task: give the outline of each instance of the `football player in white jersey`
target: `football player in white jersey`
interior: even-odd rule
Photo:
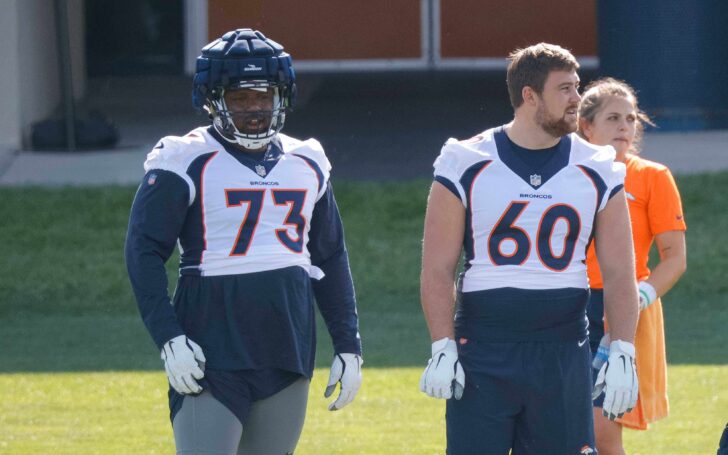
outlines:
[[[607,368],[602,370],[596,386],[606,391],[604,410],[614,419],[635,405],[637,390],[633,343],[638,304],[628,212],[623,189],[624,167],[613,162],[613,148],[592,146],[575,135],[579,102],[577,61],[569,51],[558,46],[542,43],[514,51],[509,57],[507,84],[515,115],[511,123],[485,131],[466,141],[448,140],[434,164],[435,177],[429,198],[425,224],[420,296],[433,343],[431,359],[421,378],[420,390],[433,397],[447,399],[447,454],[562,455],[595,453],[591,403],[591,364],[585,309],[588,297],[588,281],[584,262],[587,247],[594,238],[605,277],[605,299],[614,342]],[[465,265],[456,286],[454,278],[459,257],[464,250]]]
[[[331,165],[316,139],[302,141],[279,133],[295,97],[295,77],[290,57],[280,45],[251,28],[231,31],[204,47],[198,58],[192,96],[195,107],[207,110],[213,123],[180,137],[164,136],[148,155],[144,166],[146,173],[133,202],[125,249],[128,272],[143,321],[160,350],[169,382],[170,414],[178,453],[248,454],[293,454],[304,423],[309,384],[315,364],[315,299],[333,340],[335,354],[325,395],[330,397],[340,383],[340,392],[328,409],[339,410],[353,400],[361,384],[361,349],[355,298],[341,220],[329,179]],[[174,296],[170,301],[164,265],[177,245],[180,251],[180,276]]]

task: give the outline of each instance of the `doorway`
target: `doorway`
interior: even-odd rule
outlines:
[[[184,43],[184,0],[126,0],[122,2],[115,0],[93,0],[85,3],[87,68],[89,77],[156,75],[183,75]]]

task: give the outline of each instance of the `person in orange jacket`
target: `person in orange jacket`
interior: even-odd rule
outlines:
[[[622,427],[646,430],[649,423],[667,417],[668,405],[666,378],[666,361],[662,304],[659,298],[671,289],[686,269],[685,223],[680,196],[671,172],[666,166],[643,158],[638,155],[644,122],[653,125],[648,116],[641,111],[633,88],[625,82],[609,78],[593,81],[585,90],[580,107],[579,133],[590,142],[599,145],[612,145],[616,152],[616,160],[626,165],[625,189],[631,220],[641,310],[635,339],[637,372],[640,379],[638,402],[634,409],[612,422],[601,411],[603,395],[594,397],[594,417],[597,449],[601,455],[625,454],[622,443]],[[587,313],[589,318],[590,342],[594,356],[594,366],[597,370],[609,350],[609,333],[604,321],[602,279],[593,244],[588,251],[587,264],[591,293]],[[659,250],[659,261],[652,272],[648,267],[649,251],[654,242]]]

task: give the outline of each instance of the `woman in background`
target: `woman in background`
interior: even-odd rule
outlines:
[[[602,412],[603,394],[594,399],[594,415],[597,449],[601,455],[625,454],[622,443],[622,427],[646,430],[649,423],[667,417],[668,403],[666,381],[666,361],[662,305],[659,298],[671,289],[686,269],[685,223],[679,194],[672,175],[666,166],[639,157],[639,144],[643,130],[643,122],[653,125],[648,116],[640,111],[634,89],[624,82],[609,78],[604,78],[593,82],[585,89],[579,111],[579,133],[590,142],[599,145],[612,145],[616,152],[616,160],[626,165],[625,191],[628,201],[635,252],[636,269],[640,300],[640,314],[635,340],[637,369],[639,380],[639,397],[636,407],[616,420],[609,420]],[[590,326],[590,342],[594,359],[594,366],[598,370],[608,355],[609,335],[604,319],[602,280],[593,243],[586,257],[591,290],[591,297],[587,310]],[[653,242],[657,245],[660,260],[653,271],[648,268],[649,252]]]

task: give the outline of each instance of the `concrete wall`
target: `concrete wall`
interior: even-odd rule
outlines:
[[[17,19],[18,5],[23,0],[6,0],[3,5],[3,14],[0,14],[0,56],[4,62],[0,66],[0,79],[5,87],[3,107],[0,111],[0,149],[8,149],[15,150],[20,148],[21,142],[21,120],[19,115],[21,98],[20,93],[20,75],[17,65],[19,59],[18,55],[19,45],[19,24]]]
[[[196,60],[202,48],[210,41],[208,38],[208,5],[207,0],[184,0],[185,47],[184,50],[184,69],[186,74],[193,75],[196,68]]]
[[[29,138],[31,123],[49,116],[58,105],[61,97],[60,84],[58,76],[58,58],[56,49],[55,28],[55,15],[52,2],[45,0],[24,0],[16,2],[18,7],[17,13],[19,32],[18,43],[19,47],[18,58],[16,68],[20,75],[20,118],[22,125],[22,132],[24,139]]]
[[[85,0],[68,0],[68,7],[69,41],[70,41],[74,95],[77,100],[81,99],[85,95],[86,87],[86,74],[85,29]]]
[[[0,67],[0,79],[6,87],[4,105],[0,113],[0,145],[6,148],[17,149],[28,147],[32,123],[46,118],[61,108],[62,97],[57,46],[54,2],[49,0],[3,0],[3,12],[0,16],[0,57],[3,63]],[[68,15],[75,98],[79,99],[84,95],[86,82],[85,72],[84,31],[84,0],[68,0]]]

